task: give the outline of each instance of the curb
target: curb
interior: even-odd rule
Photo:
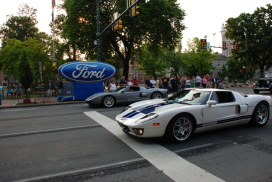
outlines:
[[[85,103],[85,101],[71,101],[67,102],[55,102],[51,103],[35,104],[29,103],[22,105],[15,105],[18,104],[19,103],[14,103],[16,104],[12,106],[5,106],[1,105],[0,108],[0,109],[9,108],[13,108],[26,107],[30,107],[43,106],[58,105],[72,104]]]

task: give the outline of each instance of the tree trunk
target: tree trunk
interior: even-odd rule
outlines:
[[[128,79],[129,69],[129,60],[126,60],[129,58],[124,58],[123,63],[124,67],[123,68],[123,75],[121,76],[125,76],[126,79]]]

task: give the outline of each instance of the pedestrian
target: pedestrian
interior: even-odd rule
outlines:
[[[156,81],[156,84],[157,88],[162,88],[162,81],[160,77],[158,77]]]
[[[179,79],[175,78],[177,77],[175,75],[171,81],[171,92],[174,93],[178,92]]]
[[[190,88],[194,88],[195,86],[196,80],[194,76],[193,76],[190,82]]]
[[[21,99],[23,95],[23,91],[21,87],[19,86],[21,85],[18,85],[16,91],[17,98],[19,98],[20,95],[21,97]]]
[[[149,89],[150,87],[151,89],[152,85],[150,81],[149,77],[146,77],[145,84],[145,88]]]
[[[127,80],[127,85],[130,86],[134,85],[133,84],[131,80],[130,82],[130,77],[128,81]]]
[[[207,81],[206,84],[206,88],[210,88],[211,86],[211,76],[208,74],[207,73],[205,77]]]
[[[196,77],[196,87],[200,87],[201,86],[201,82],[202,80],[200,76],[198,74]]]
[[[164,77],[161,79],[162,81],[163,88],[168,90],[168,85],[169,79],[168,76],[167,78],[165,74]]]
[[[216,76],[214,75],[211,79],[212,88],[215,88],[216,82]]]
[[[191,86],[191,80],[189,76],[186,78],[186,88],[190,88]]]
[[[151,88],[155,88],[156,86],[156,80],[155,82],[154,77],[151,77],[150,84],[151,82]]]
[[[228,76],[225,76],[224,80],[225,82],[225,87],[228,88],[228,84],[229,80]]]
[[[47,90],[47,97],[52,97],[53,87],[52,81],[50,79],[47,85],[46,84]]]
[[[112,80],[108,87],[110,92],[112,92],[116,90],[117,88],[116,84],[114,80]]]
[[[203,76],[202,83],[203,88],[206,88],[207,80],[205,76]]]
[[[7,99],[9,99],[9,95],[11,99],[12,97],[11,87],[9,86],[8,85],[7,90],[6,95],[7,93]]]
[[[183,90],[184,90],[184,89],[186,86],[186,77],[184,76],[182,76],[180,81],[181,85],[181,88],[179,89]]]
[[[125,80],[125,76],[122,76],[119,83],[119,86],[126,86],[127,85],[127,81]]]
[[[139,82],[139,79],[138,81],[137,76],[135,76],[134,79],[131,80],[132,84],[136,86],[138,86]]]
[[[220,78],[218,74],[215,79],[216,79],[216,88],[218,88],[219,86],[220,81],[221,83]]]
[[[12,99],[15,98],[16,98],[16,90],[14,86],[12,86],[11,89],[11,95]]]
[[[64,92],[64,88],[62,80],[58,78],[57,80],[58,82],[58,87],[60,96],[63,97],[64,93],[62,92]]]

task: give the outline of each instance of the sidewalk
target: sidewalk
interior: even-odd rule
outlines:
[[[33,106],[37,106],[57,104],[65,104],[70,103],[68,104],[75,103],[85,103],[85,101],[72,101],[74,100],[69,101],[65,101],[61,102],[57,101],[57,97],[48,98],[46,97],[34,97],[32,98],[31,99],[31,103],[24,104],[23,101],[23,99],[6,99],[2,100],[2,106],[0,106],[0,108],[10,107],[14,107]],[[247,94],[255,94],[250,86],[244,86],[242,87],[232,87],[226,88],[224,89],[240,92]]]
[[[57,101],[57,97],[48,98],[46,97],[34,97],[32,98],[31,99],[31,103],[24,103],[23,100],[24,100],[23,98],[15,99],[6,99],[2,100],[2,106],[1,104],[0,108],[7,107],[12,107],[17,106],[15,107],[28,106],[37,106],[53,104],[58,104],[75,103],[83,103],[86,101],[72,101],[74,100],[69,101],[65,101],[61,102]]]

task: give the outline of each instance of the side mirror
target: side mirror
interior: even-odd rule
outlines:
[[[217,101],[213,100],[209,100],[208,102],[207,100],[207,104],[210,108],[211,106],[212,105],[216,105],[217,103]]]

